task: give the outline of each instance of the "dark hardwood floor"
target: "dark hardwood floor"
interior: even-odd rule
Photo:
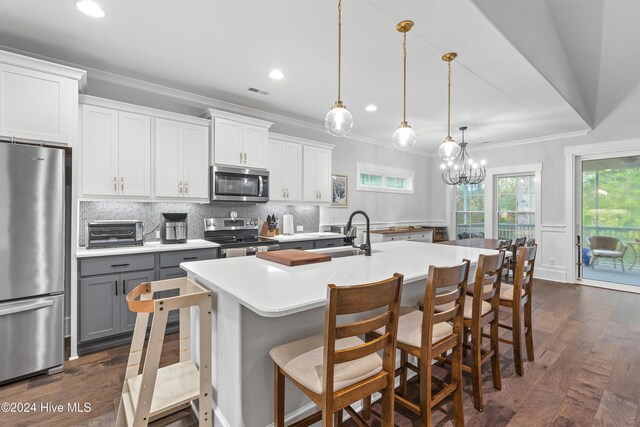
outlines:
[[[502,391],[494,390],[491,385],[489,368],[485,367],[484,395],[486,404],[484,412],[476,412],[472,402],[470,377],[465,381],[465,425],[474,426],[530,425],[535,426],[607,426],[640,425],[640,295],[588,287],[536,280],[534,286],[534,309],[533,318],[536,358],[534,362],[525,361],[525,375],[519,378],[515,373],[510,346],[501,345]],[[109,426],[114,424],[129,347],[125,346],[88,355],[66,363],[64,373],[51,376],[39,376],[0,387],[0,402],[48,402],[66,405],[71,402],[91,403],[91,413],[45,413],[14,414],[0,413],[0,426]],[[197,421],[188,409],[153,424],[164,426],[197,426]],[[162,365],[177,361],[178,338],[173,334],[167,338]],[[434,413],[434,424],[440,426],[451,425],[451,420],[445,411],[452,405],[447,402]],[[399,410],[396,414],[397,426],[419,426],[416,416]],[[417,389],[413,383],[409,392],[417,396]],[[372,425],[379,425],[378,421],[372,416]]]

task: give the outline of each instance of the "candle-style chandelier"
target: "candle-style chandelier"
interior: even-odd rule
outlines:
[[[443,182],[448,185],[455,185],[478,184],[484,181],[486,177],[486,161],[482,160],[478,163],[471,159],[466,150],[467,144],[464,139],[464,132],[468,127],[464,126],[459,128],[462,132],[462,141],[459,145],[460,149],[459,152],[453,159],[441,164],[442,176]]]

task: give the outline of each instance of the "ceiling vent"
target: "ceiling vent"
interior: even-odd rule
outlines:
[[[269,92],[261,90],[256,88],[251,87],[247,89],[249,90],[249,91],[263,95],[268,95],[269,93]]]

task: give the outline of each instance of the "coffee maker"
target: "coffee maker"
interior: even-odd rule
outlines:
[[[162,222],[160,231],[162,244],[170,244],[187,243],[187,233],[188,229],[187,224],[187,213],[162,213]]]

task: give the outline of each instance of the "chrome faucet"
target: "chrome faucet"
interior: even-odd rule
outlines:
[[[357,211],[352,212],[348,220],[346,227],[348,236],[351,232],[351,225],[353,217],[358,214],[362,214],[366,220],[366,238],[365,243],[359,246],[354,244],[353,247],[361,249],[365,251],[365,256],[371,256],[370,231],[370,220],[368,216],[364,211],[360,210],[355,210]]]

